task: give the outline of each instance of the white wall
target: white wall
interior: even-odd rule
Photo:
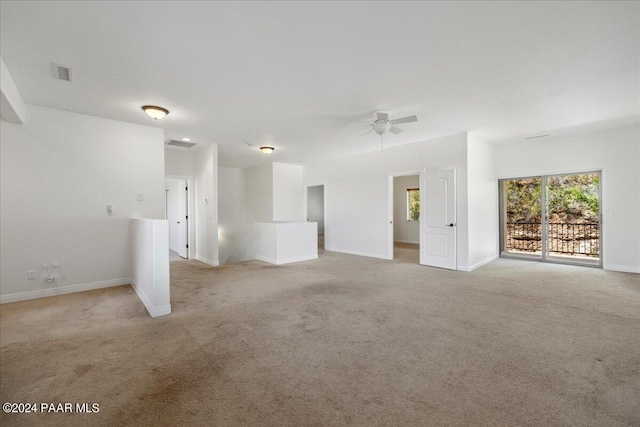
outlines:
[[[458,265],[468,266],[466,187],[466,156],[467,134],[458,134],[451,136],[413,143],[386,149],[309,165],[304,167],[304,185],[308,186],[326,183],[326,218],[325,239],[327,250],[331,250],[389,259],[389,241],[392,228],[390,228],[387,196],[388,173],[393,173],[425,169],[430,170],[454,168],[457,170],[457,239]]]
[[[219,243],[220,263],[224,263],[228,262],[231,255],[237,248],[248,229],[247,221],[246,202],[245,179],[245,170],[239,168],[219,167],[218,171],[219,181]]]
[[[303,171],[302,166],[279,163],[273,163],[273,221],[303,221]]]
[[[291,165],[279,163],[268,163],[243,170],[234,168],[220,168],[220,250],[221,262],[236,262],[255,258],[255,246],[260,243],[255,239],[261,235],[256,229],[255,224],[276,221],[303,221],[302,167],[298,165]]]
[[[270,222],[268,223],[255,223],[251,228],[251,238],[246,240],[252,242],[252,246],[243,247],[241,251],[245,253],[246,259],[254,259],[278,265],[314,259],[318,258],[317,245],[317,227],[316,223],[298,222]]]
[[[196,164],[196,153],[199,151],[186,151],[171,149],[165,149],[165,175],[194,176]]]
[[[5,121],[18,124],[23,124],[26,120],[26,107],[21,95],[18,90],[11,75],[8,70],[2,58],[0,58],[0,115]]]
[[[245,186],[247,221],[249,225],[258,222],[269,222],[273,220],[273,163],[268,163],[249,168],[245,170]]]
[[[219,265],[218,239],[218,152],[216,143],[200,148],[196,154],[195,171],[194,176],[196,189],[195,193],[196,227],[196,259],[214,266]]]
[[[307,204],[307,220],[310,222],[317,222],[317,226],[318,234],[320,235],[324,234],[324,186],[314,186],[308,187]]]
[[[411,175],[409,176],[402,176],[394,177],[394,229],[394,241],[398,242],[419,244],[420,221],[407,221],[408,214],[407,195],[407,189],[414,188],[419,188],[419,175]]]
[[[493,260],[498,257],[499,230],[498,225],[498,187],[494,162],[495,151],[492,145],[469,133],[467,150],[468,210],[468,239],[469,255],[468,270],[472,270]]]
[[[170,283],[168,250],[168,220],[131,219],[132,268],[132,286],[152,317],[170,314],[171,310],[170,301]]]
[[[153,128],[41,107],[26,105],[27,122],[22,125],[0,121],[0,253],[0,291],[3,301],[31,298],[90,288],[129,283],[132,272],[129,226],[130,217],[164,218],[164,135],[161,129]],[[47,283],[42,264],[59,263],[59,269],[54,272],[55,282]],[[37,280],[27,280],[27,270],[36,270]],[[113,215],[107,215],[108,203],[114,204]],[[144,194],[144,201],[137,201],[137,193]]]
[[[603,264],[605,269],[635,272],[640,272],[640,127],[634,126],[573,136],[551,139],[542,139],[502,145],[496,148],[496,173],[499,178],[510,178],[535,175],[587,171],[602,169],[602,196],[601,205],[603,213],[602,232],[602,246]]]

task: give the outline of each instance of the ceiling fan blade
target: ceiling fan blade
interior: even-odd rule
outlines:
[[[384,111],[377,111],[376,114],[376,119],[379,120],[384,120],[382,121],[388,120],[389,114],[388,112]]]
[[[400,124],[414,122],[418,121],[416,114],[411,116],[408,116],[403,118],[391,120],[391,123],[394,124]]]
[[[389,130],[390,132],[394,134],[398,134],[404,131],[400,128],[395,126],[391,126]]]
[[[367,131],[360,135],[363,136],[367,135],[373,132],[373,127],[371,127],[371,128],[367,130]]]

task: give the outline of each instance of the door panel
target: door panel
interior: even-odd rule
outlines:
[[[188,221],[187,217],[188,209],[188,202],[186,181],[183,181],[178,189],[178,208],[179,212],[178,237],[179,242],[178,249],[178,254],[183,258],[188,258],[188,251],[187,247],[188,241]]]
[[[420,264],[456,270],[456,241],[455,182],[455,169],[421,173],[420,178]]]

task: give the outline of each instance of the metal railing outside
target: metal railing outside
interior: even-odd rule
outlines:
[[[554,223],[548,223],[547,236],[547,251],[551,253],[570,255],[576,255],[592,257],[599,257],[600,228],[598,223]],[[505,249],[509,251],[540,252],[542,248],[542,224],[530,222],[506,223],[506,236]]]

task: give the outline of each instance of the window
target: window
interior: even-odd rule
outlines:
[[[420,196],[419,189],[415,188],[411,189],[407,189],[407,221],[415,221],[419,220],[420,210]]]

